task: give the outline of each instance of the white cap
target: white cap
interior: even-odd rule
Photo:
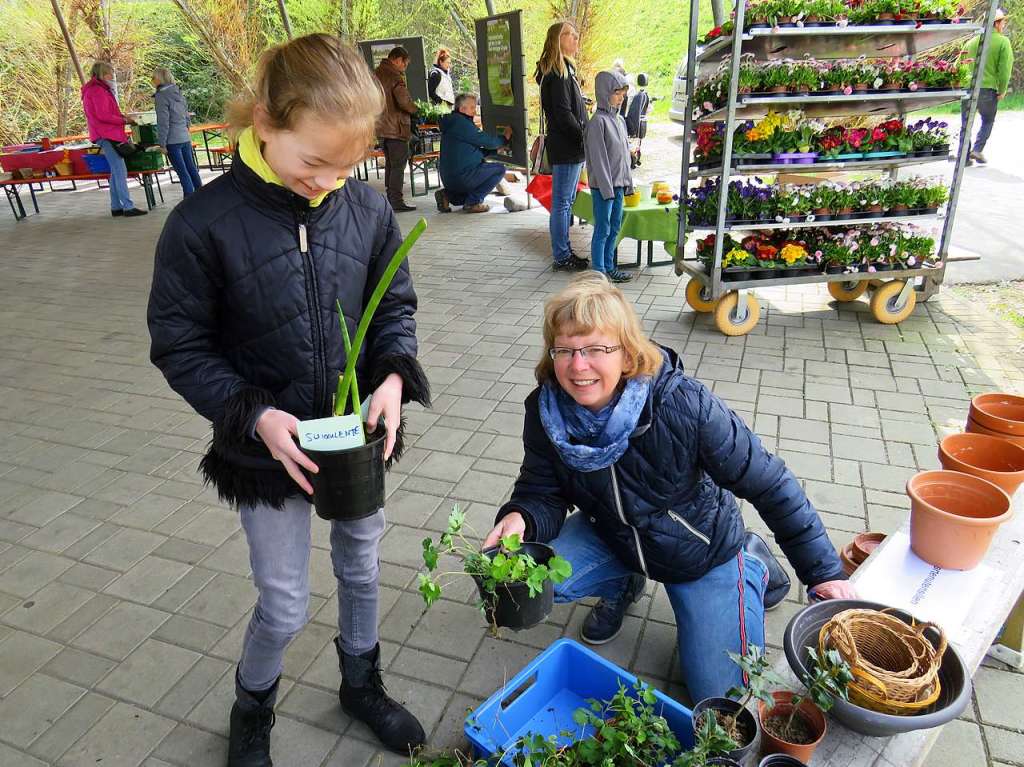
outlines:
[[[999,21],[1007,17],[1007,15],[1003,9],[997,8],[995,14],[994,21]]]

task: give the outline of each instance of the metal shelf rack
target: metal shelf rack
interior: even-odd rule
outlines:
[[[822,283],[840,283],[833,295],[842,300],[854,300],[870,285],[878,287],[871,306],[877,320],[896,323],[908,315],[917,300],[926,300],[937,292],[943,280],[961,183],[970,147],[970,137],[998,0],[990,0],[984,23],[931,23],[919,25],[817,26],[776,28],[756,27],[717,40],[702,49],[697,46],[700,0],[690,0],[689,33],[686,78],[686,114],[683,137],[679,226],[674,261],[676,274],[691,276],[686,299],[697,311],[714,312],[716,325],[726,335],[742,335],[753,329],[761,308],[747,290],[757,287]],[[688,226],[685,201],[691,180],[718,176],[720,189],[727,190],[730,177],[792,172],[884,170],[894,179],[902,168],[951,159],[945,155],[802,165],[776,164],[736,165],[731,151],[736,122],[765,115],[772,108],[802,109],[807,117],[862,115],[906,117],[907,113],[957,101],[967,102],[967,129],[960,137],[945,216],[905,216],[787,224],[733,224],[727,221],[727,194],[719,194],[717,222],[712,226]],[[731,231],[842,226],[893,221],[931,221],[943,220],[937,255],[940,266],[873,273],[831,274],[825,273],[736,282],[722,279],[723,235]],[[974,75],[967,90],[866,93],[818,95],[757,96],[738,94],[738,78],[741,55],[752,54],[756,61],[809,57],[824,59],[867,57],[882,58],[912,56],[982,32]],[[719,65],[728,59],[730,70],[727,104],[705,115],[694,117],[695,78],[700,67]],[[698,168],[690,162],[697,122],[725,122],[721,162],[715,166]],[[687,233],[699,229],[716,233],[712,269],[684,256]],[[734,30],[744,30],[745,0],[735,0]]]

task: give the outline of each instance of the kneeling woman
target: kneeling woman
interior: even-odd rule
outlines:
[[[745,532],[736,497],[750,501],[772,532],[802,582],[823,599],[854,596],[822,522],[784,461],[768,453],[739,417],[701,383],[685,375],[678,355],[647,340],[631,304],[603,275],[587,271],[546,303],[543,332],[546,351],[535,372],[540,386],[526,400],[523,465],[510,501],[502,507],[485,545],[493,545],[501,535],[520,533],[525,539],[548,542],[573,565],[573,575],[556,589],[556,601],[567,602],[591,596],[601,597],[581,628],[582,639],[598,645],[619,633],[627,607],[642,594],[646,577],[663,583],[676,618],[681,670],[693,701],[723,694],[741,678],[725,651],[743,652],[749,643],[764,646],[764,609],[785,597],[789,579],[758,536]]]

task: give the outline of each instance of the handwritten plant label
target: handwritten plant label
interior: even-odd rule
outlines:
[[[364,445],[365,439],[361,415],[349,415],[302,421],[298,423],[299,442],[301,447],[308,450],[319,450],[323,451],[347,449]]]

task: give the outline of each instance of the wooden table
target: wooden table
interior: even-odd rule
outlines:
[[[214,166],[209,142],[211,138],[226,138],[225,130],[229,127],[227,123],[202,123],[189,126],[190,134],[201,133],[203,142],[204,150],[207,160],[207,168],[214,171]]]
[[[100,173],[98,174],[85,174],[18,179],[9,179],[0,181],[0,186],[4,189],[8,202],[17,221],[25,219],[30,214],[26,212],[20,193],[20,187],[28,186],[33,209],[36,214],[40,213],[36,193],[36,184],[42,189],[42,184],[49,184],[52,192],[74,191],[76,182],[81,181],[96,181],[99,188],[101,181],[109,181],[110,173]],[[164,200],[159,175],[169,170],[166,168],[158,170],[138,171],[129,171],[127,176],[138,178],[144,189],[147,203],[147,207],[150,211],[157,205],[156,198],[157,193],[162,204]],[[55,188],[52,183],[70,182],[73,188],[63,189]],[[156,193],[153,186],[154,178],[156,182]]]
[[[984,561],[992,574],[979,593],[985,595],[972,606],[970,616],[971,625],[965,629],[964,638],[955,644],[972,676],[989,650],[1024,588],[1024,486],[1013,497],[1014,516],[1000,528]],[[922,764],[942,728],[920,730],[888,738],[870,737],[851,731],[830,716],[826,735],[810,763],[810,767],[914,767]],[[774,667],[793,689],[801,689],[784,656]],[[885,542],[860,566],[851,579],[854,584],[871,566],[885,546]],[[909,511],[908,520],[901,529],[909,534]],[[1007,705],[1019,705],[1010,700]]]

